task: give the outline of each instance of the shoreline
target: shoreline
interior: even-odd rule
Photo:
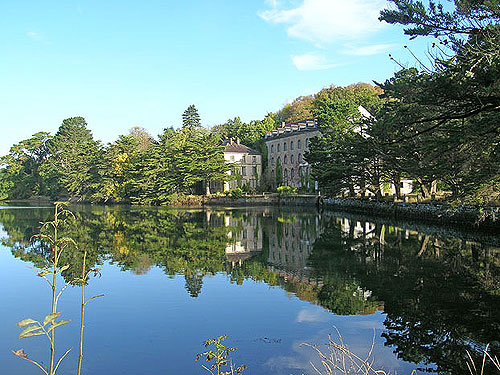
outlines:
[[[500,233],[500,207],[484,207],[464,206],[456,207],[446,204],[436,202],[428,203],[412,203],[379,201],[355,198],[326,198],[316,195],[297,195],[281,196],[276,193],[268,193],[263,195],[245,196],[235,199],[228,197],[208,197],[200,196],[198,207],[235,207],[258,206],[315,207],[320,210],[328,210],[400,220],[407,220],[425,223],[459,227],[469,229]],[[53,204],[50,199],[40,199],[0,201],[0,204],[23,204],[28,205]],[[193,204],[180,204],[168,205],[172,207],[193,207]],[[137,207],[141,205],[134,205],[127,203],[112,203],[110,204]],[[68,202],[74,204],[93,205],[88,202]],[[96,205],[107,205],[100,203]],[[185,203],[194,203],[190,201]]]

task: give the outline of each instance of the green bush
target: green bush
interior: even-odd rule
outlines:
[[[238,187],[231,190],[230,189],[229,196],[233,199],[237,199],[242,197],[243,195],[243,190],[240,188]]]
[[[277,192],[278,192],[280,196],[287,196],[298,193],[297,192],[297,188],[296,187],[288,186],[280,186],[277,188]]]

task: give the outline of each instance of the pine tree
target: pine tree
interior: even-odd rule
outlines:
[[[182,116],[183,123],[182,127],[188,129],[193,129],[197,128],[201,126],[201,123],[200,116],[197,109],[194,105],[190,105],[184,112]]]

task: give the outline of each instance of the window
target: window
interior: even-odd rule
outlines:
[[[298,157],[298,162],[301,163],[302,163],[302,154],[299,154]]]
[[[274,166],[275,162],[274,157],[272,157],[271,160],[271,166]]]
[[[274,151],[274,145],[275,144],[271,145],[271,153],[275,152]]]
[[[290,163],[293,164],[294,162],[294,157],[293,153],[290,157]]]
[[[287,154],[286,156],[285,154],[283,163],[286,164],[287,164],[288,159],[287,158]]]
[[[252,172],[253,176],[256,176],[257,174],[257,167],[255,166],[252,167]]]
[[[299,149],[301,149],[301,140],[299,139],[297,143],[298,150]]]
[[[255,165],[256,161],[256,156],[252,156],[252,163],[254,163]]]
[[[246,157],[244,154],[241,159],[242,163],[245,163],[246,161]]]
[[[244,166],[242,167],[241,168],[241,174],[242,176],[246,176],[246,167]]]
[[[294,169],[291,169],[290,174],[291,179],[293,180],[294,176]]]
[[[281,158],[278,156],[277,160],[277,164],[279,164],[280,166],[281,162]]]
[[[231,155],[230,158],[231,161],[234,161],[234,155]]]
[[[294,148],[294,142],[292,141],[290,141],[290,150],[293,150]]]
[[[309,145],[309,138],[306,138],[306,144],[305,142],[306,149]]]
[[[277,144],[277,152],[280,152],[280,144]]]
[[[285,141],[283,144],[283,151],[287,151],[287,144]]]

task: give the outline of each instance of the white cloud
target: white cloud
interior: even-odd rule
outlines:
[[[323,56],[315,54],[305,54],[303,55],[292,56],[292,60],[297,69],[305,71],[310,70],[318,70],[329,69],[338,66],[338,64],[329,64]]]
[[[396,46],[395,44],[377,44],[375,45],[371,45],[359,47],[351,47],[343,51],[343,53],[348,55],[363,56],[367,56],[379,54],[388,52]]]
[[[260,17],[268,22],[287,25],[287,32],[289,36],[310,41],[316,44],[330,43],[337,41],[356,40],[361,37],[368,35],[380,29],[385,26],[378,19],[380,10],[386,6],[386,0],[305,0],[298,6],[286,9],[279,1],[268,0],[267,4],[272,8],[259,13]]]
[[[39,43],[45,44],[49,44],[47,40],[40,34],[36,32],[32,31],[28,31],[26,34],[29,38]]]
[[[302,309],[298,314],[296,321],[300,323],[303,322],[324,322],[328,320],[327,316],[325,312],[320,310]]]

